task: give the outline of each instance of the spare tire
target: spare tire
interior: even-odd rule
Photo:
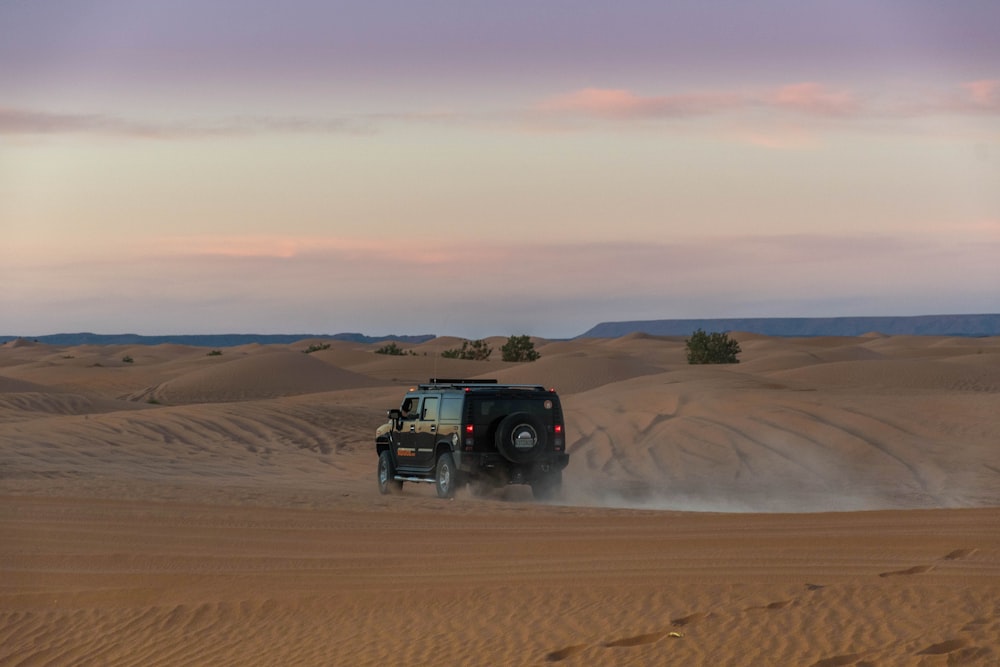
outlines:
[[[497,449],[502,456],[513,463],[524,463],[537,459],[547,448],[547,433],[540,419],[526,412],[511,413],[501,421],[496,431],[495,442]]]

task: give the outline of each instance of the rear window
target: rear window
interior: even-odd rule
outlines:
[[[510,414],[520,412],[528,413],[537,417],[546,422],[552,422],[554,411],[558,408],[558,404],[551,398],[498,398],[478,398],[473,403],[473,421],[477,424],[489,424]]]

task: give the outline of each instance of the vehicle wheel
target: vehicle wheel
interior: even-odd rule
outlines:
[[[400,491],[402,488],[402,481],[393,479],[396,473],[389,451],[383,450],[379,456],[377,477],[378,481],[379,492],[383,495]]]
[[[454,497],[457,484],[457,471],[451,453],[445,451],[438,459],[436,467],[436,473],[435,484],[438,497],[448,499]]]
[[[533,460],[546,449],[546,442],[547,434],[540,420],[529,413],[521,412],[508,415],[500,423],[496,431],[495,442],[498,451],[508,460],[515,463],[525,463]]]
[[[562,470],[555,470],[537,477],[531,484],[532,492],[535,499],[540,500],[549,500],[555,497],[560,493],[562,484]]]

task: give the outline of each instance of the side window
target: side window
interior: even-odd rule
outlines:
[[[439,400],[438,397],[425,397],[423,403],[421,419],[428,421],[436,421],[438,418],[438,404]]]
[[[457,422],[461,420],[462,414],[463,397],[459,396],[446,396],[442,398],[440,414],[441,421],[450,422]]]

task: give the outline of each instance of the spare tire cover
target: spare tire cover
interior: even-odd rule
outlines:
[[[512,462],[519,463],[531,461],[537,458],[545,451],[547,443],[547,434],[540,419],[526,412],[511,413],[502,420],[497,429],[495,439],[496,447],[502,456]]]

